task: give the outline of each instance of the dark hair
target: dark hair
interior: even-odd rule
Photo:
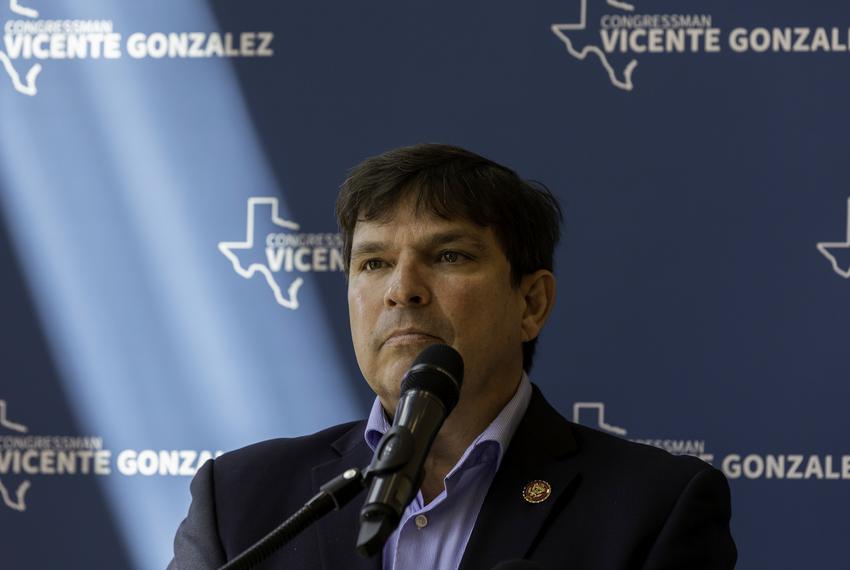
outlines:
[[[543,184],[521,180],[513,171],[490,160],[458,147],[438,144],[420,144],[396,149],[367,159],[353,169],[341,188],[336,204],[337,221],[343,236],[343,251],[346,273],[350,268],[353,231],[358,220],[379,220],[389,215],[400,200],[410,195],[415,195],[417,211],[427,211],[446,219],[466,219],[484,227],[492,228],[510,264],[512,285],[516,287],[523,276],[541,269],[553,270],[553,253],[560,236],[561,209],[556,199]],[[537,338],[523,343],[523,369],[530,371]]]

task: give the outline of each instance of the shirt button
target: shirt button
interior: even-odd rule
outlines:
[[[421,514],[415,517],[414,521],[417,528],[420,529],[425,528],[428,524],[428,519],[425,515]]]

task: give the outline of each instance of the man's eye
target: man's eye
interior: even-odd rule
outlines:
[[[451,263],[456,263],[462,258],[458,252],[450,251],[445,251],[440,254],[440,261]]]
[[[366,261],[363,267],[367,271],[373,271],[379,269],[383,266],[383,262],[378,259],[371,259]]]

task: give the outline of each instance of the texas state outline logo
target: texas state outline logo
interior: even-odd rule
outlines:
[[[7,400],[0,398],[0,506],[22,513],[28,510],[31,501],[28,493],[36,480],[43,482],[54,477],[74,477],[85,476],[102,477],[114,475],[125,477],[193,477],[197,471],[207,460],[222,455],[222,450],[168,449],[123,449],[115,452],[104,446],[104,438],[100,436],[84,436],[65,434],[33,434],[28,426],[10,418]]]
[[[293,310],[298,309],[300,305],[298,294],[304,282],[303,276],[310,273],[339,272],[344,271],[344,262],[342,250],[342,236],[338,233],[303,233],[299,224],[281,217],[279,211],[279,199],[275,197],[251,197],[247,199],[246,238],[242,241],[223,241],[218,244],[218,249],[230,262],[234,271],[243,278],[250,279],[256,274],[262,275],[273,294],[275,301],[282,307]]]
[[[850,50],[850,25],[838,26],[805,26],[793,23],[767,26],[752,26],[720,25],[715,15],[701,10],[690,3],[685,7],[680,3],[668,2],[669,8],[657,10],[658,1],[645,2],[653,8],[645,12],[640,8],[640,4],[617,0],[571,0],[566,5],[566,22],[552,24],[550,30],[562,43],[569,55],[582,62],[595,62],[607,76],[612,86],[631,93],[636,88],[635,75],[640,61],[650,57],[654,64],[669,56],[685,57],[696,54],[746,53],[763,54],[803,53],[828,55],[840,54],[843,59]]]
[[[7,17],[3,25],[3,40],[0,49],[0,63],[16,92],[32,97],[36,95],[44,63],[86,59],[115,61],[127,57],[133,60],[142,59],[253,58],[274,56],[272,45],[274,34],[269,31],[247,31],[235,32],[203,31],[135,32],[125,36],[116,31],[112,19],[43,19],[38,9],[27,0],[26,6],[15,0],[8,0]]]
[[[829,261],[834,272],[838,275],[846,279],[850,279],[850,196],[847,200],[846,233],[846,240],[842,242],[820,242],[816,243],[818,251]]]

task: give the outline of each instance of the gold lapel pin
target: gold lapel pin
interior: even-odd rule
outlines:
[[[540,503],[546,500],[551,496],[552,488],[548,482],[541,480],[534,480],[525,485],[522,492],[523,499],[529,503],[535,504]]]

